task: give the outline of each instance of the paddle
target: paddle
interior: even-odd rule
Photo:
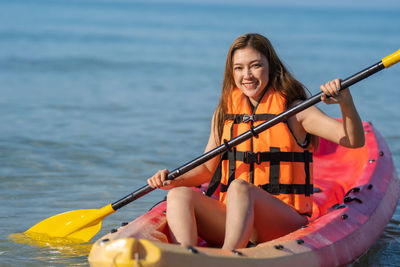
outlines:
[[[116,202],[109,204],[100,209],[87,209],[71,211],[63,213],[53,216],[38,223],[26,231],[25,233],[33,237],[38,236],[37,234],[45,234],[52,237],[66,237],[85,242],[89,241],[100,229],[103,218],[113,213],[120,208],[154,190],[148,185],[146,185],[129,194]],[[176,169],[169,173],[167,179],[172,180],[202,164],[220,154],[252,137],[281,122],[293,115],[321,101],[321,92],[267,121],[255,127],[252,131],[248,131],[240,135]],[[346,79],[341,82],[341,88],[346,88],[358,82],[383,69],[391,66],[400,61],[400,49],[398,51],[384,58],[377,63]]]

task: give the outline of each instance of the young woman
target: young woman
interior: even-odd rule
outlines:
[[[303,111],[259,134],[231,149],[220,157],[216,157],[172,181],[165,180],[168,170],[160,170],[147,181],[151,187],[170,190],[167,197],[167,219],[174,241],[183,245],[196,245],[198,234],[208,242],[229,250],[246,247],[248,242],[261,243],[289,233],[308,223],[308,217],[312,212],[312,153],[318,145],[318,136],[346,147],[356,148],[364,145],[364,134],[362,124],[348,89],[340,90],[340,80],[336,79],[320,86],[323,92],[322,99],[326,104],[339,104],[342,114],[342,121],[336,120],[326,115],[314,106]],[[267,38],[258,34],[245,34],[234,41],[228,52],[220,101],[212,119],[210,136],[205,151],[209,151],[223,143],[282,112],[306,98],[304,86],[291,75],[284,66]],[[219,201],[189,188],[211,181],[212,176],[214,181],[220,182],[220,194]]]

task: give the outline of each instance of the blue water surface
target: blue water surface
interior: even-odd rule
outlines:
[[[395,8],[293,7],[263,4],[253,5],[117,1],[2,0],[0,6],[0,266],[48,266],[87,265],[88,247],[70,247],[68,251],[55,247],[42,247],[16,243],[8,238],[9,234],[23,232],[35,223],[53,215],[69,210],[98,208],[115,201],[145,184],[146,178],[161,168],[173,169],[200,155],[204,149],[208,139],[211,117],[218,102],[227,50],[234,39],[247,32],[257,32],[269,37],[281,57],[293,74],[309,88],[312,93],[317,93],[320,84],[335,77],[345,78],[376,62],[400,48],[400,10]],[[373,123],[387,140],[398,172],[400,167],[400,115],[398,103],[400,99],[400,65],[379,73],[352,87],[352,93],[362,119]],[[396,266],[400,261],[400,212],[399,208],[377,243],[353,265],[355,266]],[[104,220],[102,229],[93,241],[119,225],[123,221],[129,221],[142,214],[164,197],[165,192],[157,190],[130,204]],[[318,105],[331,116],[341,116],[338,107]]]

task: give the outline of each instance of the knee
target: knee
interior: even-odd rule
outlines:
[[[249,195],[252,187],[249,183],[241,179],[234,179],[236,180],[232,181],[228,188],[227,194],[236,196],[237,195]]]
[[[167,204],[180,203],[190,203],[193,198],[195,191],[187,187],[177,187],[170,190],[167,195]]]

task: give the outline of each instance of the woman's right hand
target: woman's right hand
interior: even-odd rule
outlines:
[[[173,180],[166,180],[169,170],[167,169],[162,169],[164,170],[160,170],[156,173],[150,178],[147,179],[147,182],[150,187],[155,188],[160,188],[164,190],[168,190],[174,187],[172,183],[173,183]]]

